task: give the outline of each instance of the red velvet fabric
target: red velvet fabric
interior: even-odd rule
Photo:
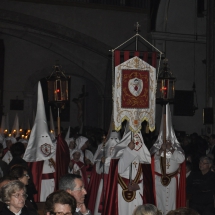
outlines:
[[[145,204],[149,203],[147,204],[153,204],[153,205],[155,204],[155,200],[153,190],[153,181],[151,169],[151,164],[142,164],[143,180],[144,187],[143,196],[143,203]]]
[[[154,166],[155,166],[154,155],[152,155],[151,160],[151,170],[152,174],[153,186],[153,191],[155,203],[155,205],[157,205],[156,198],[155,183],[155,173],[154,175],[155,171]]]
[[[102,215],[118,215],[118,186],[117,188],[118,182],[118,170],[117,165],[119,160],[117,159],[112,159],[110,165],[108,177],[107,183],[107,187],[105,195],[104,209]]]
[[[104,209],[105,195],[107,187],[108,174],[103,174],[103,187],[101,195],[100,200],[98,211],[101,213],[102,213]]]
[[[119,50],[115,50],[114,53],[114,61],[115,59],[114,63],[115,62],[114,66],[118,66],[120,63],[120,51]]]
[[[185,160],[180,166],[180,173],[179,188],[177,193],[176,204],[176,208],[185,207],[186,207],[186,167]]]
[[[152,64],[151,65],[155,68],[157,68],[157,52],[153,52],[152,55]]]
[[[137,57],[143,58],[144,61],[150,64],[151,61],[151,66],[152,65],[155,69],[157,66],[157,52],[152,52],[151,56],[151,60],[150,62],[149,59],[148,60],[149,56],[149,55],[148,52],[132,51],[125,51],[115,50],[114,53],[114,65],[115,67],[126,61],[130,59],[131,54],[133,54],[132,58],[134,56],[139,56]],[[125,61],[121,61],[121,55],[123,55],[123,60]]]
[[[84,168],[86,169],[86,174],[88,179],[92,178],[91,177],[92,172],[93,168],[93,166],[92,165],[88,165]],[[88,184],[89,186],[89,183]]]
[[[148,52],[144,52],[143,55],[143,60],[148,63]]]
[[[124,61],[125,61],[129,60],[129,56],[130,52],[128,51],[124,51]]]
[[[102,177],[102,175],[101,174],[97,174],[96,171],[96,164],[95,166],[94,164],[93,169],[91,173],[91,176],[87,191],[88,194],[86,198],[86,203],[87,209],[88,207],[93,215],[94,213],[95,206],[97,194],[99,187],[100,181]]]
[[[68,173],[68,168],[70,160],[70,154],[68,146],[66,142],[62,137],[60,133],[57,137],[56,157],[56,165],[55,176],[56,174],[55,181],[55,190],[58,190],[59,179],[63,176]]]
[[[35,187],[38,192],[38,193],[34,195],[34,201],[36,202],[40,202],[40,195],[41,187],[42,173],[44,161],[39,161],[35,162],[30,162],[28,163],[29,167],[31,170],[33,178],[33,180]]]

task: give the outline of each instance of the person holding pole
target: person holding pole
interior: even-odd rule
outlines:
[[[159,210],[165,215],[170,211],[180,207],[186,207],[186,196],[185,185],[186,181],[185,162],[185,156],[183,150],[180,145],[175,135],[174,131],[172,127],[171,119],[171,115],[170,111],[169,104],[163,106],[163,115],[161,124],[160,131],[158,138],[150,150],[152,157],[152,170],[154,186],[155,203]]]

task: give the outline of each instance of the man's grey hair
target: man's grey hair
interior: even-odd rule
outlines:
[[[202,156],[200,159],[200,161],[205,160],[210,164],[213,164],[213,159],[211,157],[207,156]]]
[[[79,179],[82,180],[81,176],[80,175],[72,174],[68,174],[64,175],[64,176],[60,178],[59,185],[59,189],[62,190],[74,190],[75,186],[76,188],[75,179]]]

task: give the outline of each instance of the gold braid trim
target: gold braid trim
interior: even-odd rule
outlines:
[[[136,191],[130,191],[129,192],[128,187],[121,176],[118,173],[118,182],[122,188],[123,189],[122,191],[122,195],[124,199],[126,202],[130,202],[134,200],[132,199],[134,199],[136,195]],[[138,184],[138,182],[141,176],[142,171],[141,164],[139,164],[137,173],[134,180],[133,179],[132,183],[137,184]]]
[[[52,165],[55,170],[56,170],[56,162],[52,159],[54,158],[50,158],[49,161]]]

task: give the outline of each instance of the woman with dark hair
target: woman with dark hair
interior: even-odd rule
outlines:
[[[76,210],[76,201],[74,197],[65,191],[63,190],[58,190],[58,191],[51,193],[46,199],[45,205],[45,209],[46,215],[52,215],[61,214],[74,215]]]
[[[27,193],[29,197],[28,198],[32,199],[32,202],[35,208],[36,209],[37,209],[37,205],[34,203],[33,199],[33,195],[37,193],[37,191],[34,184],[32,179],[33,177],[31,171],[28,166],[28,164],[23,158],[23,156],[25,152],[25,147],[23,143],[19,142],[17,142],[11,146],[11,153],[13,157],[13,158],[9,164],[9,166],[10,170],[13,166],[20,165],[26,168],[27,170],[27,174],[30,176],[28,182],[27,189]],[[17,176],[16,179],[18,179]]]
[[[15,165],[13,166],[12,166],[9,172],[9,176],[14,179],[21,181],[26,187],[28,196],[27,199],[26,203],[28,207],[34,209],[32,208],[37,209],[36,203],[34,201],[33,194],[27,189],[29,189],[28,186],[29,181],[30,177],[28,173],[28,172],[27,168],[21,165]]]
[[[9,176],[20,181],[26,186],[28,185],[28,180],[29,182],[30,176],[28,174],[27,168],[23,167],[25,166],[18,165],[14,165],[13,168],[12,166],[9,172]]]

